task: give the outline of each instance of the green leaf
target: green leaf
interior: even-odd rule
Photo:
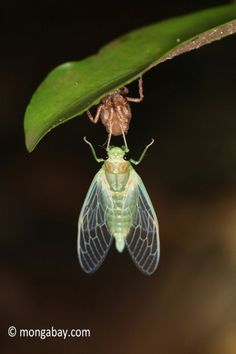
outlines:
[[[128,33],[105,46],[97,54],[77,62],[71,62],[63,64],[51,71],[35,92],[27,108],[24,122],[26,145],[27,149],[31,152],[46,133],[60,124],[84,112],[93,105],[99,103],[101,98],[114,90],[131,82],[156,65],[180,54],[202,46],[236,32],[236,4],[213,8],[155,23]]]

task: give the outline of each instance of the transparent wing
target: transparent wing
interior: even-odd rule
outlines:
[[[104,215],[105,213],[104,198],[104,191],[102,188],[101,180],[103,176],[103,171],[99,171],[95,176],[89,189],[80,214],[78,226],[78,254],[81,267],[87,273],[91,273],[96,271],[102,263],[110,248],[113,239],[108,230],[106,224]]]
[[[134,208],[132,219],[132,225],[128,235],[126,238],[126,245],[131,256],[133,260],[136,265],[143,273],[147,275],[151,275],[156,269],[159,261],[160,252],[159,239],[159,233],[157,217],[151,202],[144,185],[141,179],[136,172],[134,176],[137,181],[137,185],[136,186],[137,190],[136,203],[136,208]]]

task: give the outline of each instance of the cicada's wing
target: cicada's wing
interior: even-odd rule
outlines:
[[[102,263],[111,245],[113,239],[110,234],[107,227],[104,215],[105,215],[104,194],[105,193],[102,187],[101,179],[103,176],[103,171],[99,171],[95,176],[89,189],[80,214],[78,226],[78,254],[81,267],[87,273],[91,273],[96,271]]]
[[[134,178],[136,181],[136,209],[134,209],[132,220],[132,225],[129,233],[126,239],[126,245],[133,260],[136,265],[143,273],[147,275],[151,275],[156,269],[159,261],[160,252],[159,237],[159,231],[157,217],[145,187],[141,179],[134,170]]]

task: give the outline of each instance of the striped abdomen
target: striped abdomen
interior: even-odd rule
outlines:
[[[110,234],[116,239],[116,247],[119,252],[123,251],[125,244],[125,239],[128,234],[131,227],[133,216],[136,206],[136,195],[134,185],[135,183],[132,172],[132,167],[129,162],[122,159],[123,160],[113,161],[112,164],[109,160],[104,163],[105,175],[104,188],[110,196],[104,200],[105,212],[105,218]]]
[[[119,252],[123,251],[125,244],[125,239],[129,232],[132,223],[133,215],[135,211],[135,195],[126,191],[121,192],[112,192],[112,200],[113,204],[112,207],[109,205],[107,205],[106,212],[106,217],[105,215],[107,225],[111,234],[116,240],[116,247]]]

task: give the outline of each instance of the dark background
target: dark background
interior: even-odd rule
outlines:
[[[168,61],[153,69],[144,76],[144,103],[132,104],[133,118],[128,137],[132,157],[136,158],[153,136],[156,141],[137,170],[149,192],[160,221],[161,259],[158,269],[152,277],[145,277],[134,266],[127,252],[119,255],[113,247],[99,271],[91,276],[84,274],[79,265],[76,250],[78,215],[93,176],[99,168],[82,138],[85,134],[95,145],[104,143],[106,135],[102,124],[92,125],[85,115],[72,120],[56,129],[45,137],[31,155],[24,147],[23,121],[24,111],[34,90],[52,68],[66,61],[79,60],[96,52],[102,45],[127,31],[152,22],[204,8],[230,2],[226,1],[203,1],[153,2],[145,1],[116,2],[44,1],[31,3],[4,1],[0,2],[0,166],[0,353],[93,353],[236,354],[236,153],[235,84],[236,40],[233,36]],[[21,328],[90,328],[91,338],[57,339],[22,339],[7,337],[7,328],[12,325]],[[137,95],[137,82],[130,85],[132,97]]]

